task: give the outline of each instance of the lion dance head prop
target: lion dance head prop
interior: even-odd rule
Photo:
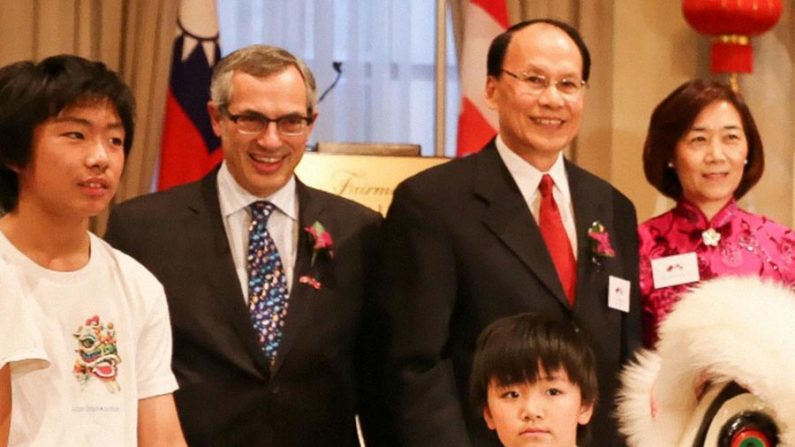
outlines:
[[[752,278],[727,277],[706,282],[686,293],[661,325],[657,352],[645,350],[638,353],[635,361],[623,370],[618,409],[621,430],[632,447],[740,447],[795,446],[795,294],[784,286]]]

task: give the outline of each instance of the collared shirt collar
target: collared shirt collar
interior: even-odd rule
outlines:
[[[251,193],[241,186],[234,178],[229,171],[225,162],[223,162],[219,170],[217,178],[221,213],[225,218],[238,211],[247,207],[253,202],[260,200],[266,200],[272,202],[276,207],[280,211],[293,221],[297,221],[298,217],[298,208],[295,175],[291,176],[289,181],[281,188],[269,196],[265,197],[260,197]]]
[[[567,202],[558,206],[569,206],[571,200],[571,196],[562,151],[560,151],[556,160],[548,172],[542,172],[518,155],[505,144],[501,137],[498,134],[495,144],[499,154],[518,186],[523,197],[527,203],[532,203],[538,191],[538,187],[544,174],[549,174],[552,178],[556,188],[560,193],[561,198]]]

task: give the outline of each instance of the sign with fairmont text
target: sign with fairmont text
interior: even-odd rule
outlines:
[[[362,204],[385,215],[391,202],[394,189],[403,180],[421,171],[450,160],[440,157],[400,156],[321,154],[323,153],[305,153],[295,172],[299,179],[309,186],[342,196]]]

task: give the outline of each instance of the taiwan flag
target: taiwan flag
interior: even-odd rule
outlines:
[[[209,87],[213,67],[220,58],[218,23],[215,0],[181,0],[174,43],[164,126],[162,134],[158,191],[199,179],[212,169],[223,158],[219,139],[213,132],[206,104],[210,99]]]
[[[485,100],[486,70],[486,57],[491,40],[508,28],[508,16],[505,0],[471,0],[466,3],[464,12],[463,39],[460,64],[462,100],[458,126],[457,155],[462,156],[478,151],[496,134],[498,126],[496,113],[488,108]]]

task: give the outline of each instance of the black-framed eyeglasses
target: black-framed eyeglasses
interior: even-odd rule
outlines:
[[[551,86],[555,86],[556,89],[561,95],[570,99],[576,99],[587,86],[587,82],[578,78],[563,78],[556,81],[552,81],[548,78],[542,75],[521,73],[517,74],[501,68],[502,72],[522,82],[527,88],[530,93],[535,95],[539,95],[545,91]]]
[[[279,133],[285,136],[295,136],[303,134],[312,123],[314,119],[310,117],[294,114],[287,115],[272,119],[260,114],[251,112],[239,114],[232,114],[224,107],[221,111],[236,125],[238,132],[249,135],[258,134],[264,131],[271,122],[275,123]]]

